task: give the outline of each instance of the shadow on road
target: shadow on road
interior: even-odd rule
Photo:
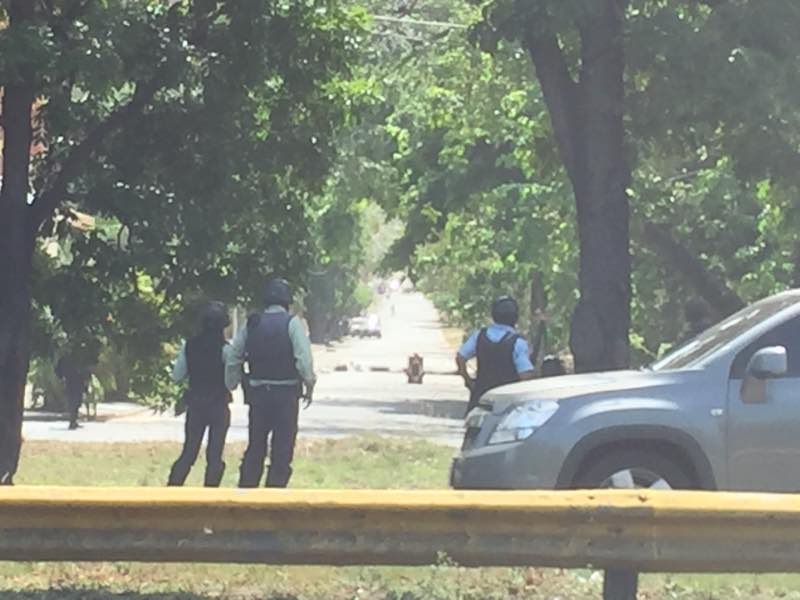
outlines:
[[[427,417],[451,419],[460,421],[463,420],[467,403],[466,401],[451,401],[447,400],[427,401],[406,401],[402,403],[387,403],[378,410],[385,413],[422,415]]]
[[[24,420],[34,422],[51,422],[66,421],[68,420],[68,416],[62,414],[47,412],[41,412],[26,410],[24,414]]]
[[[385,414],[418,415],[433,418],[451,419],[462,421],[464,417],[467,404],[467,400],[411,400],[387,402],[368,400],[336,400],[336,405],[348,407],[362,407],[372,409]]]

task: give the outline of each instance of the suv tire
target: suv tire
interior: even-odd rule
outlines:
[[[636,489],[646,488],[657,489],[691,489],[697,487],[682,465],[662,453],[647,450],[643,451],[625,448],[610,451],[588,462],[576,476],[573,487],[586,489],[605,488]]]

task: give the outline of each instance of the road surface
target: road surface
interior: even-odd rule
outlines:
[[[383,331],[382,339],[348,339],[331,347],[315,346],[315,360],[319,378],[313,406],[300,415],[300,437],[337,437],[372,434],[422,438],[438,443],[454,446],[460,444],[467,393],[457,376],[449,375],[427,375],[422,385],[409,385],[403,372],[409,355],[416,352],[424,357],[426,371],[452,371],[455,349],[447,343],[437,313],[429,301],[417,293],[399,293],[384,301],[380,309]],[[24,439],[88,442],[181,441],[183,434],[183,418],[165,414],[159,415],[134,404],[100,404],[98,408],[99,421],[85,423],[78,431],[67,431],[67,422],[55,415],[27,412],[23,430]],[[232,422],[227,441],[245,441],[247,437],[247,409],[238,394],[232,407]],[[390,372],[376,372],[370,369],[390,369]],[[335,370],[345,367],[347,371]]]

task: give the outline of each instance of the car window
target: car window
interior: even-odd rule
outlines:
[[[741,379],[745,377],[747,365],[754,354],[761,349],[774,346],[782,346],[786,348],[788,357],[788,372],[787,377],[800,377],[800,318],[796,318],[776,327],[748,346],[738,354],[731,368],[731,379]]]
[[[798,296],[794,294],[787,294],[769,298],[756,303],[740,311],[692,339],[652,365],[651,369],[657,371],[691,368],[749,330],[777,314],[788,307],[798,302]]]

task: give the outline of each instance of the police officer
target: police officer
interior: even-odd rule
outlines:
[[[686,324],[682,333],[679,344],[683,344],[691,340],[713,326],[715,322],[711,305],[701,298],[697,297],[693,297],[686,301],[684,308],[684,313],[686,320]]]
[[[511,383],[534,378],[534,371],[527,342],[515,329],[518,319],[519,311],[517,302],[509,296],[504,296],[497,299],[492,306],[492,324],[473,333],[462,346],[456,357],[457,368],[470,392],[467,413],[476,407],[482,395],[493,388]],[[473,380],[467,369],[467,362],[477,357],[477,377]]]
[[[297,434],[300,398],[305,397],[305,407],[310,406],[316,378],[314,373],[310,342],[301,321],[289,313],[292,297],[291,287],[284,279],[274,278],[268,281],[265,294],[266,312],[249,317],[245,328],[237,333],[226,356],[226,380],[229,389],[233,389],[242,381],[242,366],[246,361],[248,368],[245,384],[246,400],[249,406],[249,442],[241,464],[239,486],[245,488],[257,487],[263,475],[267,453],[268,437],[270,446],[270,464],[266,480],[266,487],[286,487],[291,477],[294,448]]]
[[[69,430],[74,430],[80,427],[78,423],[80,408],[84,400],[84,395],[87,391],[91,380],[91,369],[89,365],[95,361],[92,356],[97,354],[88,342],[82,341],[77,347],[72,349],[59,360],[55,370],[56,374],[64,383],[67,400],[69,419]]]
[[[219,487],[226,466],[222,458],[227,433],[230,423],[230,409],[231,395],[226,386],[223,353],[227,345],[224,330],[230,323],[227,308],[220,302],[210,302],[203,311],[200,333],[186,341],[173,366],[173,379],[177,382],[188,378],[189,386],[184,398],[186,411],[184,445],[180,456],[169,471],[168,486],[182,486],[198,455],[206,430],[208,434],[206,453],[207,460],[204,483],[205,487]]]

